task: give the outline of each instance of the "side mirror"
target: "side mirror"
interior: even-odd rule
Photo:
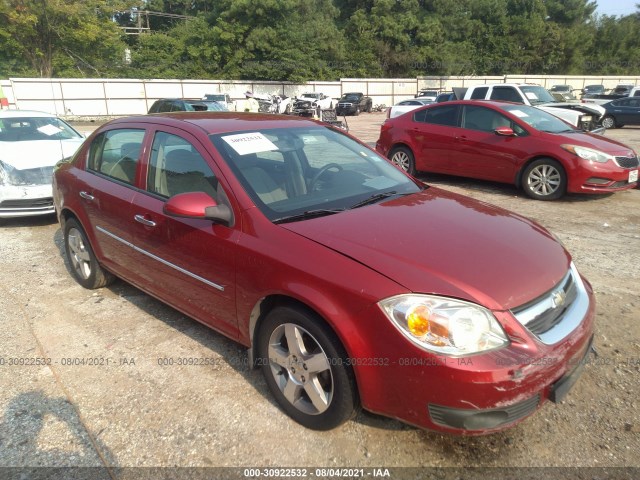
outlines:
[[[497,127],[494,131],[496,135],[503,136],[517,136],[511,127],[501,126],[501,127]]]
[[[168,199],[163,208],[163,212],[167,215],[175,217],[179,217],[199,219],[206,219],[228,226],[232,225],[233,219],[233,214],[230,208],[226,205],[222,204],[218,205],[210,196],[203,192],[188,192],[175,195]]]

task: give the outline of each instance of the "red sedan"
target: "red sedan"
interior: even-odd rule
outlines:
[[[337,129],[308,119],[255,114],[201,112],[132,117],[112,121],[94,132],[70,161],[59,164],[54,176],[54,199],[73,276],[83,286],[90,289],[106,286],[117,276],[247,347],[251,364],[263,370],[269,389],[287,414],[310,429],[330,429],[351,418],[360,407],[422,427],[461,434],[490,433],[516,424],[546,401],[560,399],[576,380],[590,345],[594,324],[594,300],[591,286],[578,273],[568,252],[544,228],[513,213],[417,182],[365,145]]]
[[[375,149],[389,158],[392,162],[411,174],[421,171],[448,174],[514,184],[522,188],[529,197],[540,200],[554,200],[568,193],[607,193],[634,188],[638,180],[638,157],[632,149],[617,141],[598,135],[581,131],[552,115],[534,107],[508,103],[470,100],[433,105],[384,121]]]

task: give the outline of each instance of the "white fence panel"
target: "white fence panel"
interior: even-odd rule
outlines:
[[[308,91],[324,93],[337,100],[345,92],[361,92],[371,97],[374,105],[392,105],[404,99],[412,98],[420,89],[433,88],[450,91],[452,87],[467,87],[478,84],[511,82],[540,84],[548,88],[555,84],[568,84],[579,90],[588,84],[601,84],[610,89],[621,83],[640,84],[640,76],[588,76],[570,75],[556,76],[534,75],[509,75],[503,76],[468,77],[424,76],[402,79],[344,78],[337,82],[321,81],[299,84],[284,82],[220,80],[138,79],[63,79],[15,78],[0,81],[10,108],[42,110],[64,116],[95,117],[121,116],[145,113],[154,101],[160,98],[200,98],[207,93],[227,93],[236,101],[244,100],[246,91],[258,94],[277,94],[289,96],[298,96]]]

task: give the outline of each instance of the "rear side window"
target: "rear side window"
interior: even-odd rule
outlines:
[[[506,101],[518,103],[523,103],[523,99],[514,87],[494,87],[491,96],[491,100]]]
[[[473,90],[470,98],[475,100],[480,99],[485,99],[486,96],[488,91],[488,87],[481,87]]]
[[[414,121],[418,122],[449,126],[458,126],[458,117],[459,107],[456,105],[446,105],[419,111],[414,114]]]
[[[135,184],[135,176],[144,138],[145,130],[135,129],[116,129],[105,132],[94,139],[91,145],[89,154],[88,169],[105,175],[131,185]]]

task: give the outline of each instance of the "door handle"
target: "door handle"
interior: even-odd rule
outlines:
[[[81,197],[92,202],[95,198],[94,196],[84,191],[80,191],[79,193],[80,197]]]
[[[135,221],[136,221],[146,226],[152,227],[156,227],[156,222],[146,218],[142,215],[139,215],[139,214],[134,216]]]

